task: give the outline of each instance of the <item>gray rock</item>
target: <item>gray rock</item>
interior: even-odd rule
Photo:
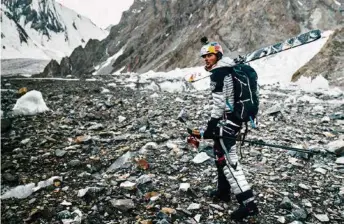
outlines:
[[[97,193],[103,190],[101,189],[103,188],[95,187],[87,187],[83,189],[81,189],[79,190],[77,196],[79,197],[83,197],[87,194],[89,195]]]
[[[322,118],[321,121],[323,123],[329,123],[330,121],[330,117],[326,116]]]
[[[291,222],[288,224],[305,224],[303,222],[299,221],[295,221],[297,220]]]
[[[288,209],[292,209],[293,205],[292,201],[287,197],[284,197],[280,205],[281,208]]]
[[[33,199],[30,199],[28,203],[31,204],[32,204],[38,199],[34,198],[31,198]]]
[[[152,181],[152,178],[148,175],[141,175],[140,177],[136,179],[136,183],[139,184],[144,184]]]
[[[257,156],[261,155],[261,152],[257,150],[253,149],[250,150],[250,155],[253,156]]]
[[[118,122],[121,123],[125,121],[126,119],[127,118],[123,116],[119,116],[118,118]]]
[[[55,151],[55,155],[58,157],[63,157],[67,152],[68,151],[58,149]]]
[[[277,220],[279,223],[283,223],[283,224],[287,221],[286,220],[284,216],[279,216],[277,219]]]
[[[66,210],[64,210],[62,211],[57,213],[57,215],[58,219],[62,220],[63,219],[68,219],[72,217],[70,216],[72,216],[70,211]]]
[[[135,208],[135,204],[134,204],[133,200],[129,199],[114,199],[110,200],[110,201],[112,205],[113,206],[118,209],[123,211],[127,211],[131,209]]]
[[[303,189],[308,190],[312,189],[308,186],[302,183],[301,182],[298,186]]]
[[[143,132],[142,133],[146,131],[147,129],[147,127],[145,126],[143,126],[139,128],[139,132]]]
[[[88,130],[100,130],[104,128],[102,124],[95,124],[89,127],[88,126]]]
[[[306,219],[307,217],[307,211],[305,209],[301,208],[296,208],[292,209],[292,214],[295,218],[297,220],[301,220],[301,221]]]
[[[195,215],[194,219],[195,219],[197,223],[199,223],[202,215],[200,214],[196,214],[198,215]]]
[[[145,144],[142,148],[144,150],[156,150],[158,148],[158,144],[154,142],[149,142]]]
[[[180,190],[184,192],[188,191],[189,187],[190,189],[190,184],[188,183],[181,183],[179,187],[179,191]]]
[[[200,152],[202,153],[198,153],[193,159],[192,162],[198,164],[202,163],[211,158],[204,152]]]
[[[319,221],[324,222],[329,222],[330,220],[327,215],[328,214],[314,214],[314,215]]]
[[[74,167],[80,166],[82,164],[80,160],[76,159],[72,160],[68,163],[69,166]]]
[[[29,141],[30,143],[30,138],[27,138],[23,140],[22,139],[21,144],[26,145]]]
[[[200,209],[201,205],[197,203],[192,203],[188,206],[187,210],[196,210]]]
[[[324,175],[327,173],[327,170],[323,168],[319,167],[315,169],[315,173],[316,172],[320,173]]]
[[[126,182],[122,182],[120,185],[120,187],[124,189],[131,190],[135,188],[136,187],[136,183],[128,181],[124,181]]]
[[[221,211],[225,210],[224,209],[224,208],[216,204],[209,204],[210,207],[217,209]]]
[[[17,175],[13,175],[10,173],[2,173],[2,175],[3,179],[9,182],[14,182],[18,181],[18,177]]]
[[[107,172],[116,171],[116,170],[121,168],[127,164],[130,163],[131,159],[134,155],[134,153],[129,151],[123,155],[116,160],[107,170]]]
[[[158,219],[157,224],[170,224],[170,222],[168,220],[164,219],[160,220],[159,221]]]
[[[303,199],[302,202],[303,205],[307,207],[310,207],[311,209],[312,205],[311,202],[309,200],[305,199]]]
[[[344,156],[337,158],[335,162],[336,163],[342,165],[344,165]]]
[[[129,136],[130,135],[120,135],[118,136],[114,136],[113,139],[115,141],[124,141],[128,140]]]
[[[277,103],[279,104],[276,104],[273,106],[267,109],[265,109],[267,110],[263,113],[269,115],[273,115],[278,113],[282,111],[283,108],[281,104]]]
[[[335,154],[339,156],[344,155],[344,140],[338,140],[336,141],[331,142],[327,145],[326,149],[327,151]]]

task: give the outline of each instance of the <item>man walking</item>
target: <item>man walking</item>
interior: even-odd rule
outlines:
[[[223,50],[219,43],[215,42],[210,42],[205,38],[201,38],[204,45],[201,49],[200,53],[205,63],[205,69],[210,72],[212,98],[211,107],[211,118],[208,122],[207,127],[203,136],[206,139],[214,139],[214,153],[216,157],[215,163],[217,168],[218,176],[218,183],[217,190],[211,193],[212,196],[227,202],[230,200],[230,190],[234,193],[240,205],[238,209],[231,214],[231,218],[235,220],[239,220],[258,213],[258,209],[254,200],[254,196],[250,186],[246,179],[241,166],[238,161],[238,157],[236,152],[235,139],[241,128],[242,122],[236,119],[228,105],[234,105],[234,91],[232,75],[235,64],[234,61],[227,57],[223,58]],[[197,137],[201,136],[199,130],[193,129],[190,134]],[[227,151],[229,156],[229,162],[226,158],[225,151]],[[230,137],[228,138],[221,138],[223,137]]]

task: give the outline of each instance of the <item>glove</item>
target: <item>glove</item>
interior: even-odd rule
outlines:
[[[200,130],[195,128],[196,129],[193,129],[187,128],[187,130],[190,135],[200,139],[201,137],[201,135]]]

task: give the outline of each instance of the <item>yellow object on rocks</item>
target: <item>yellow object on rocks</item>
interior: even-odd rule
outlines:
[[[23,87],[18,90],[18,94],[22,95],[26,94],[28,90],[27,91],[27,87]]]

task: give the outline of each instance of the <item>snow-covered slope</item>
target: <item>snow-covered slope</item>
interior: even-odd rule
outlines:
[[[89,19],[78,14],[72,10],[65,7],[53,0],[32,0],[32,2],[21,0],[15,0],[11,1],[3,1],[1,5],[1,59],[25,58],[46,59],[54,59],[59,60],[65,56],[69,56],[73,49],[80,45],[84,46],[89,39],[102,39],[106,37],[109,32],[98,27]]]
[[[250,64],[256,71],[258,75],[258,81],[260,85],[265,85],[279,83],[283,85],[289,85],[291,82],[292,74],[313,58],[320,50],[328,40],[332,31],[327,31],[322,33],[322,38],[316,41],[273,55],[251,62]],[[135,84],[138,80],[146,89],[162,90],[172,92],[182,91],[189,88],[196,90],[207,90],[210,86],[210,79],[204,77],[209,76],[210,73],[206,72],[203,67],[193,67],[189,68],[177,69],[167,72],[157,72],[151,71],[141,74],[128,74],[129,78],[119,71],[112,73],[116,78],[114,79],[118,81],[124,78],[123,82],[133,82],[128,84],[130,86],[135,86]],[[96,67],[95,77],[100,76],[105,73],[101,73],[112,63],[107,62],[100,67]],[[200,79],[202,80],[192,83],[187,83],[191,76],[196,80]],[[312,80],[303,80],[303,83],[308,83]]]
[[[138,83],[141,89],[146,89],[159,90],[171,92],[178,92],[188,90],[186,89],[197,91],[207,90],[210,86],[209,72],[205,71],[201,65],[197,67],[181,68],[177,68],[171,71],[165,72],[158,72],[150,71],[141,74],[137,73],[126,73],[124,68],[111,73],[109,86],[123,85],[132,87],[135,89]],[[291,81],[292,74],[309,61],[319,52],[329,39],[330,34],[334,31],[326,31],[322,33],[322,38],[313,42],[294,48],[251,62],[250,65],[257,71],[258,77],[258,81],[260,85],[269,85],[278,83],[282,86],[295,85]],[[125,48],[123,48],[118,52],[106,61],[94,67],[93,80],[104,80],[108,79],[108,72],[111,71],[111,66],[123,52]],[[296,85],[308,86],[316,80],[309,79],[301,79]],[[324,78],[319,76],[316,81],[320,80],[323,88],[333,88],[328,86],[328,82]],[[189,81],[191,76],[196,80],[200,79],[201,80],[193,83],[187,82]],[[316,85],[317,89],[320,85]]]

